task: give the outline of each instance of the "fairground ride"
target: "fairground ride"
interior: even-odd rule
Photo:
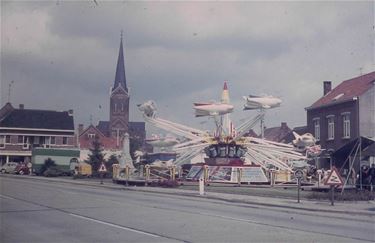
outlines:
[[[181,165],[189,162],[193,158],[204,151],[207,156],[204,162],[208,165],[230,165],[237,166],[253,164],[258,165],[267,171],[270,169],[289,171],[293,171],[293,161],[307,159],[301,153],[296,151],[294,145],[269,141],[262,138],[253,137],[248,135],[250,130],[261,121],[265,118],[265,109],[260,109],[255,117],[249,117],[240,125],[235,128],[229,118],[229,114],[233,109],[223,113],[217,112],[222,104],[229,105],[229,96],[226,83],[225,82],[221,103],[216,103],[214,108],[202,111],[202,103],[195,104],[196,114],[213,117],[215,122],[216,130],[212,133],[163,119],[157,116],[155,102],[150,100],[138,106],[143,115],[145,121],[151,125],[183,138],[184,142],[174,145],[172,148],[178,155],[176,160],[174,161],[175,165]]]

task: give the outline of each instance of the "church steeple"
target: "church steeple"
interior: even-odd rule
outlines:
[[[128,90],[126,82],[125,69],[125,65],[123,51],[123,33],[121,30],[121,36],[119,52],[116,70],[115,80],[114,81],[114,85],[112,89],[113,90],[117,88],[120,84],[128,93]]]
[[[121,32],[121,36],[119,52],[116,71],[115,79],[114,84],[110,97],[110,125],[109,123],[110,131],[110,135],[112,138],[116,138],[117,144],[119,146],[121,140],[125,133],[128,133],[129,129],[129,99],[130,99],[126,82],[125,69],[124,57],[123,52],[123,45],[122,30]]]

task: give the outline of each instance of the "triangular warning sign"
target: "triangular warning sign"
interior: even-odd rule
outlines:
[[[325,183],[325,185],[343,185],[344,183],[343,184],[343,179],[341,177],[339,173],[335,167],[333,167],[330,174],[329,175]]]
[[[98,172],[107,172],[107,170],[103,162],[99,168]]]

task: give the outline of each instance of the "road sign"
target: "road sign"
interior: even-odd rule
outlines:
[[[296,170],[294,174],[297,179],[301,179],[303,176],[303,171],[299,169],[297,170]]]
[[[332,167],[331,173],[329,175],[325,183],[325,185],[343,185],[344,183],[343,184],[343,179],[341,177],[339,173],[335,167]]]
[[[102,163],[98,171],[99,172],[107,172],[107,170],[104,164],[105,163]]]

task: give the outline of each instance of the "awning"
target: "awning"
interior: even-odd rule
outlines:
[[[333,153],[333,157],[346,158],[350,155],[350,153],[354,154],[359,144],[359,139],[361,139],[361,155],[364,156],[375,156],[375,142],[374,138],[370,138],[361,136],[363,137],[353,139],[344,145]]]

